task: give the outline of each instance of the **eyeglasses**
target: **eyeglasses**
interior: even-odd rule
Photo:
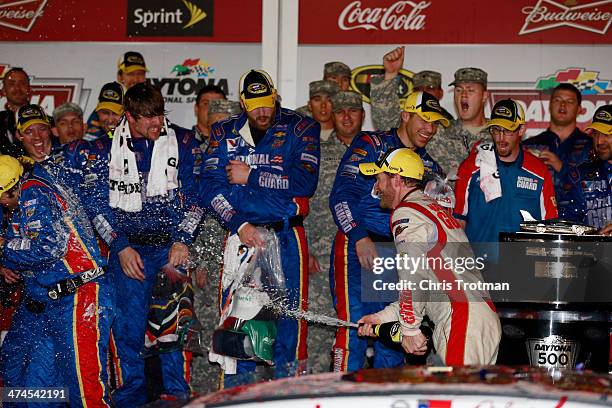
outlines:
[[[489,128],[489,133],[493,136],[500,136],[498,135],[511,136],[515,132],[498,126],[494,126]]]

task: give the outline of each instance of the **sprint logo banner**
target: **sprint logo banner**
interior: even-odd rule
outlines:
[[[139,37],[175,37],[179,36],[196,37],[200,36],[209,37],[213,35],[213,8],[214,0],[128,0],[128,8],[127,35]]]

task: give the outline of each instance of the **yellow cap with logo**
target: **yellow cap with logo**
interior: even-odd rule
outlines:
[[[450,123],[448,119],[444,115],[443,111],[439,104],[439,101],[432,95],[426,92],[411,92],[406,99],[403,105],[403,110],[407,112],[415,113],[425,121],[429,123],[439,121],[443,126],[448,127]]]
[[[398,174],[403,177],[406,177],[418,180],[422,180],[424,175],[424,165],[422,159],[415,152],[408,148],[389,149],[377,162],[371,163],[361,163],[359,166],[359,171],[365,175],[375,175],[384,172],[394,174]]]
[[[271,78],[268,73],[262,70],[256,70],[252,69],[241,76],[239,83],[240,99],[244,103],[245,110],[249,112],[260,107],[273,108],[275,105],[277,97],[277,93]]]

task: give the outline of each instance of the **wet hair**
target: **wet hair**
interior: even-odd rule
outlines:
[[[225,100],[228,97],[225,93],[219,86],[215,85],[206,85],[200,89],[197,94],[197,96],[195,100],[196,104],[198,104],[202,95],[205,94],[209,93],[213,93],[222,95]]]
[[[126,93],[124,97],[124,107],[125,111],[130,113],[134,118],[145,117],[152,117],[165,115],[164,104],[164,99],[158,88],[146,83],[140,83],[131,87]]]
[[[13,67],[6,72],[3,77],[3,84],[6,79],[7,79],[9,75],[16,72],[20,72],[23,73],[29,84],[29,77],[28,75],[23,68],[19,67]]]
[[[551,100],[555,93],[560,90],[564,90],[569,91],[574,93],[578,102],[578,105],[580,105],[582,101],[582,96],[578,88],[572,84],[570,83],[561,83],[555,87],[552,91],[551,96]]]

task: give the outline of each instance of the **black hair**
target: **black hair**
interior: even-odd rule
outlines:
[[[161,116],[165,114],[164,105],[164,99],[158,88],[146,83],[140,83],[131,87],[126,93],[124,97],[124,107],[125,111],[130,113],[135,118]]]
[[[222,95],[225,100],[227,97],[225,93],[219,86],[210,84],[203,87],[198,91],[197,96],[195,100],[196,104],[198,104],[202,95],[208,93],[213,93]]]
[[[6,72],[3,77],[3,82],[7,79],[9,75],[16,72],[20,72],[24,74],[29,84],[29,77],[28,75],[23,68],[19,67],[13,67]]]
[[[562,90],[566,90],[574,93],[578,102],[578,105],[580,105],[582,101],[582,97],[581,93],[577,87],[570,83],[561,83],[555,87],[552,91],[551,95],[551,99],[557,91]]]

